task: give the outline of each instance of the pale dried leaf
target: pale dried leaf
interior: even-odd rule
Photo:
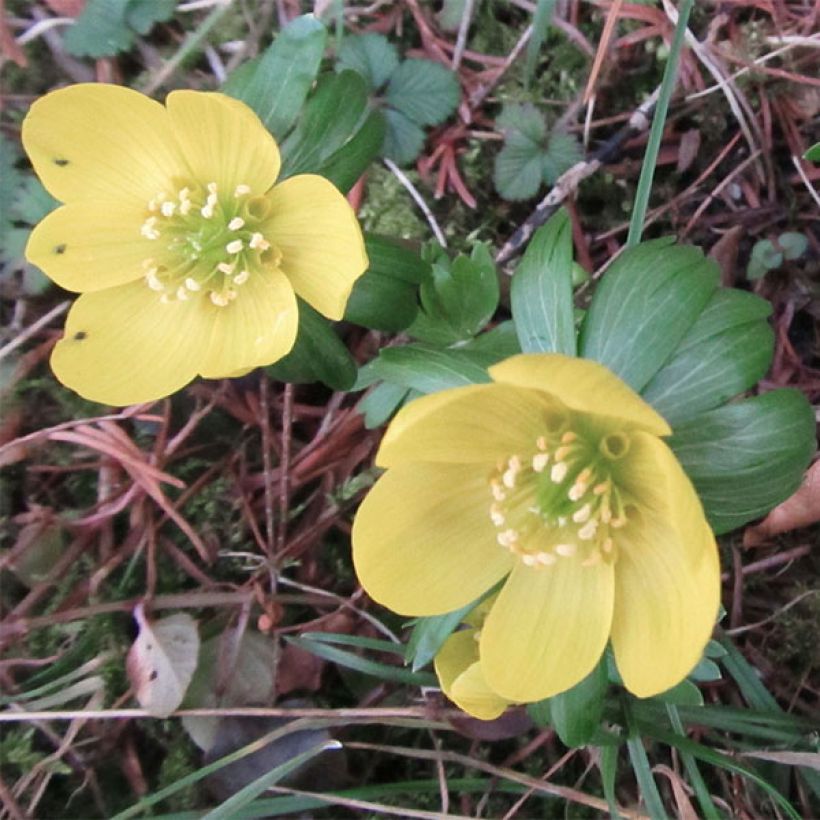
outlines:
[[[139,627],[139,634],[128,654],[126,665],[127,674],[135,690],[135,695],[141,706],[154,717],[167,717],[180,705],[196,668],[199,650],[199,639],[196,621],[185,613],[179,613],[149,624],[141,604],[135,608],[134,615]]]
[[[760,751],[750,751],[742,753],[745,756],[774,762],[786,765],[793,765],[812,769],[816,771],[820,772],[820,753],[812,752]]]
[[[800,487],[792,496],[772,510],[760,524],[747,528],[744,534],[744,546],[753,547],[764,543],[774,535],[805,527],[820,521],[820,459],[807,472]]]

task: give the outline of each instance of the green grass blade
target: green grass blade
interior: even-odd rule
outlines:
[[[552,18],[556,0],[538,0],[533,17],[532,28],[532,33],[526,49],[524,76],[525,87],[529,88],[538,58]]]
[[[609,807],[611,820],[621,820],[621,816],[618,811],[618,806],[615,785],[617,773],[617,763],[619,746],[614,744],[609,746],[604,746],[600,748],[600,766],[604,796]]]
[[[672,94],[674,90],[678,65],[690,13],[695,0],[681,0],[678,20],[662,82],[658,102],[654,114],[632,212],[627,240],[627,247],[638,245],[641,237],[664,127]]]
[[[701,774],[694,757],[688,752],[680,751],[681,758],[695,792],[703,813],[703,817],[707,820],[720,820],[720,815],[712,800],[711,795]],[[685,736],[685,731],[679,715],[677,707],[671,704],[666,704],[666,710],[676,735]]]
[[[243,809],[265,790],[308,761],[324,751],[331,749],[338,749],[342,747],[338,741],[330,740],[321,743],[292,758],[286,762],[265,773],[245,786],[217,807],[204,815],[203,820],[233,820],[239,810]]]

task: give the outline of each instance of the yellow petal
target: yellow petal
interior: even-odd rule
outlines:
[[[26,249],[26,259],[41,269],[60,286],[69,290],[82,292],[114,287],[143,277],[146,272],[143,262],[156,252],[156,244],[140,236],[139,230],[144,218],[141,208],[132,204],[116,202],[103,204],[98,201],[82,201],[60,207],[45,217],[32,231]]]
[[[443,391],[416,399],[401,410],[389,426],[378,453],[377,462],[380,466],[391,466],[400,462],[417,461],[494,464],[497,459],[536,450],[536,438],[545,433],[545,415],[559,403],[540,392],[498,384],[466,386]]]
[[[297,294],[328,318],[338,320],[342,318],[353,285],[368,265],[361,228],[349,203],[331,183],[322,177],[311,175],[298,175],[276,186],[270,194],[273,210],[264,227],[263,233],[282,253],[281,268],[290,280]]]
[[[463,710],[472,716],[484,720],[493,720],[504,712],[509,703],[490,689],[484,678],[478,658],[478,647],[475,630],[469,629],[454,633],[447,639],[435,659],[434,665],[442,690],[448,698]]]
[[[490,611],[481,633],[480,650],[482,670],[489,686],[502,697],[518,702],[534,702],[567,690],[588,675],[600,659],[608,640],[612,616],[614,584],[611,564],[602,562],[585,568],[575,558],[560,558],[557,563],[542,569],[534,569],[518,563],[503,587],[496,603]]]
[[[64,337],[54,349],[51,360],[52,368],[60,381],[87,399],[110,405],[120,406],[153,400],[168,395],[188,383],[197,373],[210,340],[213,318],[211,311],[203,309],[202,298],[160,304],[159,295],[140,281],[105,290],[84,294],[77,299],[68,315]]]
[[[129,199],[144,205],[161,190],[168,188],[172,177],[187,174],[187,167],[174,142],[166,112],[160,104],[137,92],[120,86],[100,84],[77,84],[48,94],[33,104],[22,126],[22,141],[37,174],[49,192],[62,201],[104,199],[119,202]]]
[[[589,360],[571,357],[560,354],[520,354],[489,368],[492,378],[496,381],[545,391],[558,398],[572,409],[620,419],[630,425],[658,435],[668,435],[672,432],[667,422],[642,398],[601,364]]]
[[[289,282],[281,272],[274,270],[260,270],[254,272],[243,285],[236,287],[237,298],[222,308],[209,304],[207,308],[213,315],[213,331],[211,343],[199,373],[208,378],[233,377],[256,366],[271,364],[288,353],[295,342],[298,326],[298,310],[295,295]]]
[[[682,680],[697,663],[712,632],[720,601],[720,572],[718,552],[714,537],[707,524],[697,495],[672,454],[663,443],[649,436],[639,435],[632,443],[640,457],[641,481],[655,482],[644,489],[642,506],[617,539],[616,598],[612,632],[612,642],[619,670],[627,688],[639,697],[648,697],[667,690]]]
[[[678,534],[685,550],[690,553],[692,560],[699,559],[704,545],[711,543],[703,539],[703,529],[708,527],[702,505],[696,491],[674,454],[664,442],[652,435],[637,431],[630,436],[630,449],[625,457],[613,465],[615,482],[622,492],[625,501],[636,505],[642,520],[655,520],[664,522]]]
[[[244,104],[224,95],[183,90],[169,93],[166,103],[175,139],[191,167],[195,180],[204,185],[210,182],[216,182],[221,196],[232,196],[238,185],[247,185],[255,193],[263,193],[271,187],[278,176],[280,164],[279,151],[273,138],[252,110]]]
[[[486,477],[480,469],[470,465],[422,464],[396,466],[382,476],[363,501],[354,520],[352,536],[355,569],[361,583],[373,599],[395,611],[407,615],[434,615],[452,611],[474,600],[495,584],[511,567],[510,554],[496,544],[496,534],[489,517],[490,496]]]

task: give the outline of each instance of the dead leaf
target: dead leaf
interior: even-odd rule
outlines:
[[[280,657],[277,669],[277,691],[280,696],[289,694],[295,691],[310,691],[315,692],[320,689],[322,672],[325,664],[323,660],[314,654],[291,644],[286,644],[280,651]]]
[[[126,670],[140,705],[155,717],[166,717],[178,708],[183,699],[197,665],[199,649],[199,639],[196,621],[185,613],[179,613],[149,624],[142,603],[135,607],[134,615],[139,627],[139,635],[129,651],[126,662]]]
[[[693,128],[682,133],[680,142],[676,169],[678,173],[683,173],[690,167],[696,158],[699,152],[701,144],[701,134],[698,128]]]
[[[744,534],[744,547],[760,546],[775,535],[808,526],[820,521],[820,459],[809,468],[800,487],[792,496],[772,510],[760,524],[747,528]]]
[[[737,225],[726,231],[712,247],[708,255],[712,259],[719,265],[721,272],[721,284],[730,288],[736,280],[736,266],[740,241],[746,234],[746,230],[743,226]]]
[[[768,751],[749,751],[742,753],[742,756],[760,759],[774,762],[786,765],[798,766],[811,769],[820,773],[820,753],[812,752],[790,752]]]

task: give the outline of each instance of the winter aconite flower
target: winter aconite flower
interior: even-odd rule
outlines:
[[[276,361],[292,349],[298,328],[297,294],[330,319],[341,319],[352,286],[368,265],[362,235],[353,211],[334,185],[317,175],[296,176],[275,185],[281,164],[275,141],[249,107],[222,94],[187,91],[171,92],[164,106],[134,91],[111,85],[80,84],[50,93],[33,105],[22,127],[23,143],[44,186],[65,204],[49,215],[32,231],[26,257],[62,287],[81,293],[68,315],[64,337],[53,351],[52,366],[59,380],[89,399],[119,405],[156,399],[181,388],[198,374],[211,378],[230,376]]]
[[[410,403],[390,424],[376,461],[387,469],[361,505],[353,529],[354,562],[362,585],[374,599],[404,615],[434,616],[463,607],[500,583],[500,589],[481,629],[478,644],[479,670],[488,687],[502,700],[530,703],[569,689],[589,674],[610,640],[625,687],[642,698],[661,692],[681,681],[697,662],[712,630],[719,603],[719,568],[716,544],[695,491],[663,438],[671,432],[665,420],[601,364],[554,354],[524,354],[489,368],[494,383],[445,390]]]

